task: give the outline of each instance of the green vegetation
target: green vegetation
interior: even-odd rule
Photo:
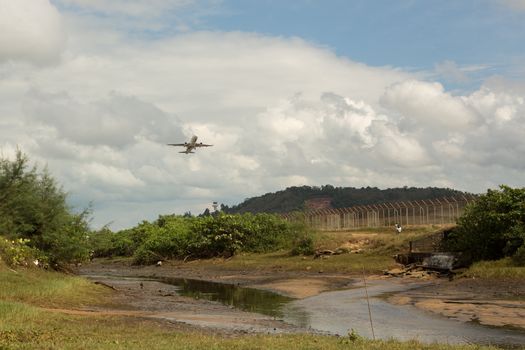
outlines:
[[[348,231],[318,232],[314,233],[310,236],[315,250],[335,250],[346,247],[350,244],[355,244],[357,249],[361,249],[361,253],[345,253],[338,255],[333,255],[323,258],[316,258],[312,256],[292,255],[289,250],[284,250],[262,253],[240,252],[232,257],[227,259],[222,258],[202,259],[184,262],[180,260],[171,262],[170,265],[192,268],[201,270],[220,271],[244,271],[248,270],[259,271],[305,271],[332,273],[361,274],[364,266],[367,273],[375,273],[380,274],[384,270],[395,266],[395,261],[391,256],[401,251],[408,251],[409,241],[429,235],[440,229],[439,227],[425,226],[427,227],[409,227],[400,235],[393,233],[391,228],[373,229]],[[349,251],[353,249],[346,248]]]
[[[209,258],[218,256],[225,257],[230,257],[239,252],[252,252],[263,253],[285,249],[292,249],[295,245],[303,243],[311,233],[304,225],[297,223],[290,223],[275,215],[269,214],[250,214],[236,215],[221,214],[213,216],[193,217],[172,215],[162,216],[152,223],[146,221],[133,228],[113,233],[106,229],[91,235],[90,241],[97,257],[119,256],[133,256],[134,262],[138,264],[146,264],[165,259],[184,259]]]
[[[382,190],[376,187],[357,188],[349,187],[335,187],[331,185],[327,185],[319,187],[304,186],[298,187],[289,187],[284,190],[273,193],[268,193],[261,196],[249,198],[245,200],[240,204],[229,207],[225,205],[221,205],[221,211],[228,213],[283,213],[287,212],[300,211],[305,209],[305,201],[313,199],[326,198],[331,202],[332,207],[337,208],[351,207],[357,205],[367,205],[388,202],[439,198],[458,195],[464,193],[459,191],[446,188],[437,188],[433,187],[421,188],[410,187],[386,189]]]
[[[102,298],[109,295],[106,289],[100,286],[94,285],[90,282],[82,278],[78,277],[68,276],[58,272],[39,269],[18,268],[16,271],[8,268],[0,262],[0,297],[0,301],[5,304],[20,303],[44,307],[54,307],[79,306],[96,302]]]
[[[489,261],[480,261],[471,265],[463,275],[465,277],[471,277],[487,279],[510,280],[521,280],[525,281],[525,266],[516,266],[512,258],[508,257],[499,260]]]
[[[4,262],[9,266],[24,266],[26,267],[34,265],[38,265],[47,266],[47,258],[43,252],[35,248],[28,246],[30,240],[21,238],[13,240],[4,239],[0,235],[0,261]]]
[[[525,188],[517,189],[502,185],[499,190],[489,190],[486,194],[482,195],[473,203],[468,206],[463,216],[458,220],[458,225],[449,236],[445,242],[445,248],[451,251],[461,252],[462,256],[466,263],[474,262],[482,260],[496,260],[505,257],[512,257],[512,262],[517,265],[525,266]]]
[[[29,169],[27,157],[18,151],[15,160],[0,159],[0,234],[11,240],[24,239],[23,244],[39,250],[45,257],[52,265],[66,262],[79,261],[87,257],[88,253],[87,238],[88,228],[86,220],[87,212],[74,214],[66,204],[66,195],[46,170],[39,172],[36,167]],[[16,263],[19,259],[11,257],[7,262]]]

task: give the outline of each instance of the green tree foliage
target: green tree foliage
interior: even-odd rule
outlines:
[[[376,187],[357,188],[349,187],[335,187],[331,185],[325,185],[320,187],[302,186],[289,187],[284,190],[273,193],[268,193],[258,197],[254,197],[246,199],[241,203],[231,207],[221,204],[221,211],[232,214],[235,213],[280,213],[304,210],[305,201],[318,198],[329,198],[333,208],[338,208],[349,207],[357,205],[367,205],[388,202],[439,198],[458,195],[464,193],[459,191],[446,188],[437,188],[433,187],[421,188],[408,187],[387,189],[382,190]]]
[[[525,250],[525,188],[513,188],[501,185],[499,190],[489,190],[486,194],[482,195],[473,203],[467,207],[463,216],[459,219],[457,228],[451,233],[445,242],[445,248],[454,251],[461,251],[467,262],[498,259],[507,256],[515,256],[516,262],[522,261]]]
[[[51,263],[78,261],[84,259],[88,253],[87,239],[88,227],[86,219],[89,212],[85,211],[79,214],[73,214],[66,204],[66,195],[47,171],[38,172],[36,167],[29,168],[27,157],[18,151],[14,160],[0,159],[0,234],[11,239],[21,238],[28,239],[29,245],[46,253]]]
[[[267,252],[282,249],[290,249],[309,234],[304,225],[290,223],[275,215],[269,214],[237,214],[233,215],[221,213],[214,215],[195,217],[169,215],[161,216],[153,223],[145,221],[134,228],[113,233],[107,229],[96,233],[90,238],[96,256],[133,256],[135,263],[144,264],[166,259],[188,259],[218,257],[229,257],[241,251],[248,252]]]

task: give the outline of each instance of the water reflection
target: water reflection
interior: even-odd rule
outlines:
[[[292,298],[268,291],[250,288],[241,287],[237,285],[212,282],[208,281],[179,278],[163,278],[159,281],[176,286],[177,292],[181,295],[201,299],[216,301],[246,311],[259,313],[279,318],[284,317],[283,306],[293,300]]]

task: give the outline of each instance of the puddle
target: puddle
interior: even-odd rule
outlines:
[[[178,278],[159,278],[158,281],[175,286],[177,293],[183,296],[192,297],[196,299],[202,299],[219,302],[225,305],[231,306],[245,311],[258,313],[278,318],[284,317],[283,306],[294,299],[272,292],[258,289],[242,287],[237,285],[190,279]]]

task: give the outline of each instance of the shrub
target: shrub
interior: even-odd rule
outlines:
[[[159,260],[163,260],[173,258],[181,258],[189,254],[189,243],[191,240],[191,231],[192,218],[187,218],[175,216],[165,216],[159,218],[156,223],[152,224],[142,223],[142,241],[135,236],[137,242],[141,241],[133,253],[134,263],[139,264],[145,264],[152,263]]]
[[[115,233],[105,229],[93,234],[90,241],[95,256],[133,256],[134,263],[141,264],[147,264],[166,259],[177,258],[207,258],[219,256],[229,257],[240,251],[253,252],[268,252],[283,249],[289,249],[297,245],[300,239],[307,237],[308,233],[304,225],[290,223],[276,215],[266,214],[242,214],[231,215],[220,213],[216,215],[196,217],[168,215],[160,216],[158,220],[152,223],[146,221],[133,228]],[[313,242],[310,238],[301,245],[301,254],[307,254],[313,250]]]
[[[464,214],[458,221],[458,225],[448,237],[444,244],[445,249],[453,251],[460,251],[468,263],[481,260],[492,260],[514,255],[525,243],[525,188],[519,189],[514,189],[507,186],[501,186],[499,190],[489,190],[485,195],[481,195],[476,201],[467,207]]]
[[[243,242],[247,233],[251,230],[249,220],[243,220],[242,215],[237,215],[219,214],[221,215],[203,217],[196,220],[192,228],[192,235],[189,243],[188,250],[189,254],[195,257],[201,257],[206,258],[216,256],[228,257],[232,256],[243,247]]]
[[[522,246],[518,248],[514,255],[512,257],[512,262],[517,266],[525,266],[525,245],[522,245]]]
[[[29,240],[25,239],[8,240],[0,237],[0,259],[9,266],[14,267],[18,266],[33,267],[40,267],[47,266],[47,259],[42,252],[37,249],[28,246]]]
[[[296,243],[291,251],[292,256],[293,255],[311,255],[315,253],[314,241],[313,241],[312,237],[302,237],[296,241]]]

